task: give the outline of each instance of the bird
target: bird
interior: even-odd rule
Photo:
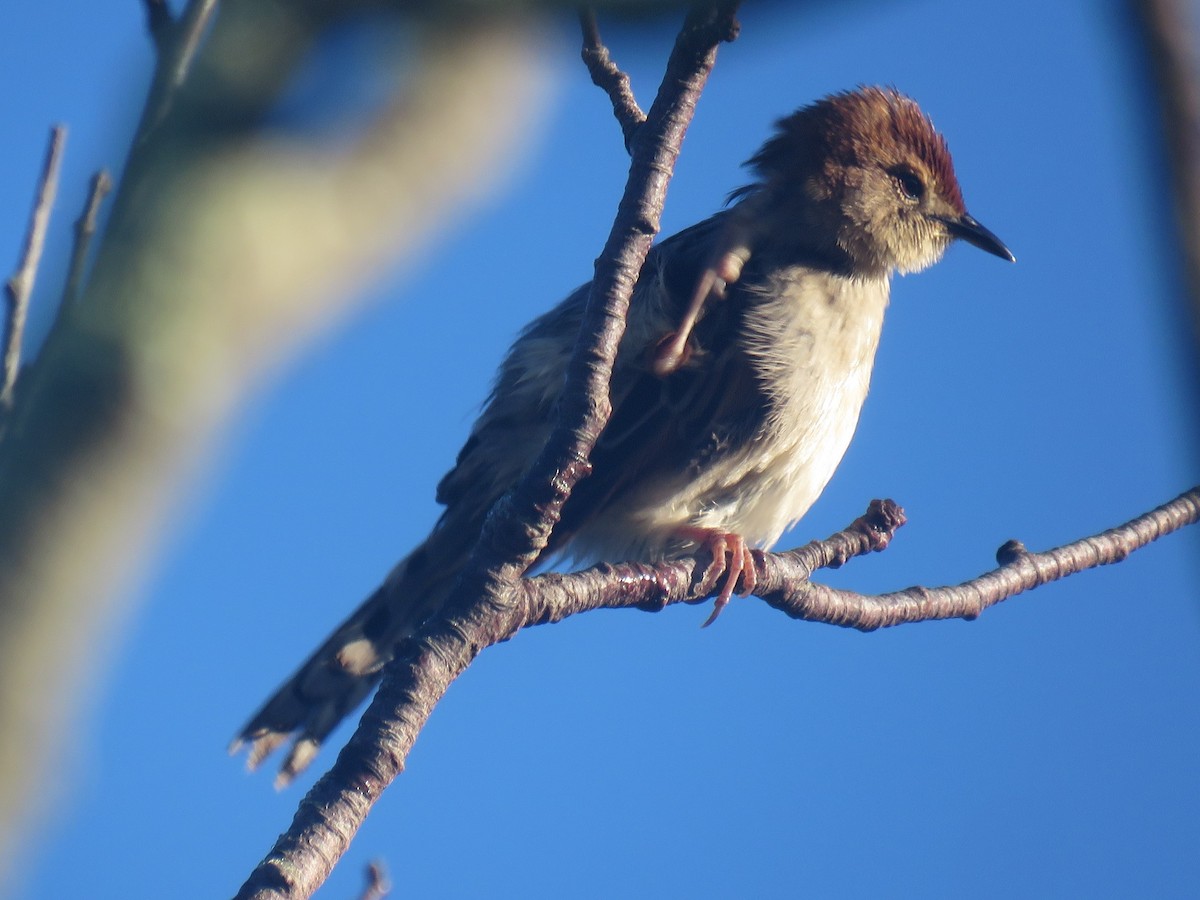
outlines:
[[[706,591],[717,590],[711,622],[734,594],[754,590],[753,548],[768,549],[807,512],[832,477],[855,431],[868,389],[893,275],[917,272],[937,262],[958,239],[1008,261],[1016,259],[1000,239],[968,214],[946,142],[915,101],[891,87],[862,86],[818,100],[777,121],[774,132],[746,164],[753,177],[716,214],[652,246],[634,289],[611,381],[612,414],[590,457],[592,472],[572,492],[539,563],[670,559],[710,550],[713,561],[701,576]],[[337,628],[249,720],[230,749],[249,743],[248,765],[252,768],[294,736],[276,782],[281,787],[307,767],[332,729],[371,692],[398,646],[441,610],[494,502],[515,484],[548,439],[588,294],[586,284],[521,331],[499,367],[492,390],[453,467],[437,485],[437,499],[445,508],[426,540],[399,562],[375,592]]]

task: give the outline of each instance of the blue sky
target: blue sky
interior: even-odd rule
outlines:
[[[1175,535],[1121,563],[1010,601],[975,621],[916,625],[868,635],[789,621],[754,601],[736,601],[714,628],[699,631],[707,609],[602,613],[531,631],[485,653],[449,693],[321,897],[353,897],[366,859],[382,857],[411,897],[1190,896],[1200,881],[1200,711],[1200,535]],[[1109,3],[1016,1],[997,7],[929,0],[805,15],[781,4],[744,11],[742,38],[723,50],[686,142],[664,221],[667,234],[715,211],[775,118],[820,95],[862,83],[891,83],[918,99],[949,140],[970,212],[1005,240],[1019,259],[1014,267],[962,245],[932,271],[898,280],[861,428],[832,485],[783,546],[835,531],[878,495],[901,501],[911,518],[887,553],[853,563],[827,580],[868,592],[958,581],[990,568],[995,547],[1014,536],[1038,550],[1124,521],[1197,483],[1196,428],[1179,284],[1167,247],[1156,155],[1123,20]],[[433,487],[461,443],[499,357],[519,327],[587,278],[610,224],[627,164],[616,123],[579,63],[573,22],[564,19],[545,47],[551,99],[517,174],[405,275],[374,285],[369,305],[286,365],[249,403],[187,500],[168,547],[93,683],[90,709],[72,733],[71,765],[44,793],[56,799],[19,869],[15,897],[229,896],[288,823],[303,790],[334,757],[328,747],[299,786],[277,795],[268,772],[250,776],[223,749],[244,718],[434,521]],[[49,304],[90,171],[118,163],[152,63],[139,4],[9,4],[0,15],[8,43],[0,68],[6,139],[0,146],[0,243],[14,261],[50,122],[70,125],[64,180],[38,299]],[[612,48],[648,104],[672,35],[610,29]]]

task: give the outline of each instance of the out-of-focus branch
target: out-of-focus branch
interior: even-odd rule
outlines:
[[[7,306],[5,321],[2,363],[0,370],[0,419],[11,409],[18,372],[29,303],[34,286],[58,183],[58,178],[66,133],[66,127],[59,125],[52,128],[20,261],[15,272],[8,280],[5,287]]]
[[[401,771],[408,753],[435,704],[481,649],[509,633],[524,614],[513,600],[520,577],[539,556],[575,483],[588,472],[587,458],[610,413],[608,385],[633,288],[659,225],[667,186],[695,104],[714,63],[717,45],[736,36],[735,3],[717,3],[698,6],[689,16],[671,54],[664,79],[634,148],[629,177],[611,233],[597,264],[579,341],[569,367],[555,428],[541,454],[519,484],[492,509],[476,547],[447,604],[450,618],[441,620],[433,631],[424,628],[414,650],[388,664],[382,683],[357,730],[332,767],[301,802],[291,825],[241,888],[237,898],[297,898],[310,896],[323,882],[384,790]]]
[[[100,170],[94,174],[91,180],[84,209],[75,224],[72,254],[62,300],[63,308],[69,308],[78,302],[88,258],[91,242],[96,229],[100,206],[112,187],[111,177],[106,170]]]
[[[165,119],[186,80],[218,6],[218,0],[190,0],[178,21],[173,20],[164,0],[143,0],[147,8],[148,28],[157,50],[158,59],[148,98],[135,134],[135,148],[141,145]],[[228,6],[240,5],[235,1]]]
[[[1200,14],[1193,0],[1134,0],[1132,8],[1141,21],[1146,52],[1158,89],[1157,94],[1165,148],[1170,164],[1173,202],[1178,223],[1180,244],[1196,339],[1196,352],[1200,355],[1200,51],[1197,46],[1200,35]]]
[[[634,137],[646,118],[635,98],[628,75],[613,62],[607,46],[602,42],[594,9],[588,6],[580,14],[583,37],[582,57],[594,84],[601,88],[610,98],[615,116],[622,129],[626,149],[631,150]]]
[[[172,46],[164,54],[81,299],[58,319],[35,365],[24,372],[0,456],[0,855],[31,828],[29,811],[58,755],[55,751],[78,687],[138,574],[165,532],[164,520],[227,419],[265,371],[358,301],[359,288],[382,270],[410,260],[451,217],[495,180],[528,128],[540,94],[540,31],[518,16],[443,21],[380,20],[378,27],[413,28],[415,56],[397,77],[392,98],[359,133],[315,144],[313,135],[258,128],[323,28],[336,26],[343,5],[329,3],[323,17],[290,0],[229,0],[210,22],[205,17],[214,4],[196,0],[171,32]],[[164,98],[161,84],[178,85]]]

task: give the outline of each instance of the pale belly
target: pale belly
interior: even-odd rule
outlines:
[[[853,436],[866,397],[888,297],[887,281],[856,282],[827,275],[801,272],[777,284],[746,327],[750,355],[764,385],[769,385],[769,414],[756,439],[718,459],[699,472],[667,478],[645,490],[632,492],[625,501],[587,525],[573,549],[578,558],[615,560],[653,558],[689,551],[695,542],[678,538],[681,527],[689,527],[738,534],[752,545],[767,548],[808,511],[832,477]]]

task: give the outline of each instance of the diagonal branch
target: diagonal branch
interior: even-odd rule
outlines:
[[[808,580],[820,568],[836,568],[852,558],[885,549],[905,519],[902,510],[890,501],[873,501],[864,515],[830,537],[781,554],[760,554],[757,559],[758,595],[768,604],[793,618],[868,631],[900,624],[951,618],[974,619],[985,609],[1019,593],[1092,567],[1114,563],[1161,537],[1200,520],[1200,489],[1199,485],[1171,501],[1120,526],[1041,553],[1031,553],[1011,540],[997,553],[1001,566],[962,584],[931,589],[920,587],[874,596],[835,589]],[[639,563],[605,564],[567,575],[549,574],[522,580],[517,587],[517,602],[495,616],[470,619],[441,618],[423,628],[421,638],[385,677],[383,689],[407,691],[410,701],[424,717],[460,672],[453,663],[460,643],[470,643],[476,652],[512,637],[522,628],[555,622],[589,610],[627,608],[657,611],[672,603],[703,603],[706,593],[699,585],[709,560],[700,556],[652,565]],[[371,729],[393,725],[373,703],[350,745],[344,750],[333,771],[338,771]],[[305,800],[297,817],[327,814],[319,788],[332,776],[330,772]],[[357,791],[382,790],[380,768],[360,770]],[[281,890],[240,896],[295,896]],[[404,758],[389,757],[385,764],[401,766]],[[364,816],[370,805],[357,796]]]
[[[873,501],[864,515],[830,537],[781,554],[757,554],[757,597],[792,618],[867,631],[896,625],[951,618],[972,619],[1011,596],[1088,569],[1119,562],[1141,547],[1200,520],[1200,489],[1199,485],[1155,509],[1114,528],[1040,553],[1030,553],[1012,540],[999,549],[999,567],[962,584],[930,589],[919,586],[881,595],[865,595],[810,582],[811,573],[823,568],[836,568],[852,558],[886,549],[897,529],[906,522],[902,510],[891,501]],[[656,612],[673,603],[701,604],[708,593],[699,585],[710,561],[703,556],[653,564],[640,563],[606,564],[566,575],[553,573],[523,580],[518,587],[518,614],[503,618],[503,629],[490,622],[442,619],[425,626],[422,643],[402,659],[415,702],[422,702],[431,684],[444,692],[457,673],[447,664],[458,641],[472,642],[477,651],[514,637],[521,628],[557,622],[575,614],[600,609],[637,609]]]
[[[148,26],[158,54],[154,78],[147,101],[135,133],[135,149],[143,144],[151,133],[160,125],[172,108],[187,78],[218,4],[217,0],[190,0],[178,20],[173,20],[163,0],[144,0],[147,7]]]
[[[174,20],[165,0],[143,0],[147,19],[147,26],[158,53],[162,54],[169,51],[170,31],[174,24]]]
[[[632,90],[629,77],[612,60],[607,47],[602,42],[594,9],[588,6],[580,13],[583,41],[581,55],[594,84],[604,90],[611,100],[614,114],[622,128],[626,149],[632,150],[633,139],[647,118],[638,104]]]
[[[2,367],[0,374],[0,414],[12,408],[29,303],[45,241],[50,215],[57,189],[62,152],[66,135],[65,127],[57,124],[52,129],[21,259],[16,271],[6,283],[6,295],[8,306],[5,322]]]
[[[319,886],[345,850],[376,800],[400,772],[420,730],[451,681],[464,671],[480,650],[509,633],[521,615],[521,606],[512,602],[520,577],[539,556],[575,483],[589,472],[587,458],[610,414],[608,385],[632,290],[658,228],[667,186],[697,99],[714,64],[717,45],[736,36],[735,3],[704,4],[689,15],[673,49],[661,87],[635,147],[627,184],[610,236],[599,259],[581,331],[568,371],[556,427],[541,454],[516,488],[492,509],[477,545],[446,607],[453,618],[435,622],[387,667],[382,684],[355,733],[331,769],[303,799],[291,825],[237,893],[239,898],[307,897]]]
[[[385,102],[347,132],[279,134],[264,126],[269,110],[324,33],[361,12],[356,4],[322,4],[322,17],[310,15],[313,4],[252,0],[226,3],[211,21],[212,0],[193,0],[171,33],[172,49],[159,57],[154,90],[126,160],[80,304],[58,319],[18,394],[0,456],[0,758],[0,869],[30,829],[30,814],[43,798],[39,786],[54,775],[80,686],[106,645],[96,634],[107,634],[181,498],[178,487],[194,474],[230,417],[263,375],[362,298],[362,286],[384,268],[411,261],[449,218],[502,176],[538,105],[542,55],[533,19],[517,16],[412,17],[399,10],[378,21],[394,35],[421,23],[417,58],[393,79]],[[163,118],[158,89],[191,68]]]

